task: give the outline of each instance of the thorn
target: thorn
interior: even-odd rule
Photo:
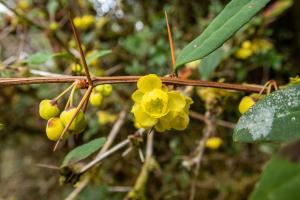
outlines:
[[[73,22],[73,20],[70,12],[69,14],[69,18],[72,28],[73,34],[77,43],[80,53],[80,59],[85,71],[88,81],[88,82],[91,87],[93,85],[89,70],[87,64],[85,57],[85,55],[83,51],[81,42],[79,38],[77,30]]]
[[[170,47],[172,61],[173,69],[175,69],[176,65],[176,61],[174,49],[173,40],[171,31],[169,23],[168,18],[167,12],[165,11],[166,24],[167,24],[168,35]],[[176,75],[177,77],[177,74]]]

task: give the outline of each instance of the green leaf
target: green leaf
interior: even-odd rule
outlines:
[[[201,64],[199,68],[200,75],[202,80],[209,80],[212,74],[216,68],[220,63],[222,60],[224,53],[223,49],[221,48],[219,48],[204,58],[201,62]]]
[[[300,182],[300,163],[291,161],[288,159],[278,156],[276,156],[268,162],[265,168],[261,178],[259,182],[257,183],[254,191],[251,195],[249,199],[252,200],[291,200],[300,199],[300,192],[299,188]]]
[[[300,137],[300,83],[274,92],[259,101],[252,107],[242,116],[240,118],[234,130],[233,139],[236,141],[252,142],[253,141],[286,141],[294,139]]]
[[[89,55],[88,55],[86,59],[87,63],[87,65],[89,65],[94,61],[99,58],[111,53],[111,50],[104,50],[100,51],[94,51]]]
[[[221,12],[209,25],[200,36],[199,36],[190,43],[181,51],[177,57],[176,70],[179,70],[180,66],[186,63],[199,59],[201,59],[208,55],[216,49],[218,48],[226,41],[245,24],[271,0],[232,0]]]
[[[79,161],[86,158],[95,152],[100,148],[102,147],[106,140],[104,137],[103,137],[92,140],[88,143],[82,145],[75,148],[67,154],[63,161],[62,166],[60,167],[64,167]]]
[[[49,1],[47,5],[47,9],[50,16],[53,18],[55,17],[55,14],[59,7],[59,5],[58,1],[54,0],[50,1]]]
[[[32,55],[30,55],[26,60],[22,61],[31,65],[38,65],[43,64],[47,61],[51,59],[51,58],[55,56],[56,55],[49,52],[43,51],[41,52],[36,53]]]

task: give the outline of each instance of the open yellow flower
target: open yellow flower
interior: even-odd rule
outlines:
[[[146,76],[142,77],[138,80],[137,85],[138,89],[133,93],[132,98],[135,103],[132,109],[132,114],[133,112],[135,118],[135,122],[140,126],[144,128],[148,128],[155,127],[156,130],[160,132],[173,128],[177,130],[184,130],[187,126],[189,122],[188,112],[190,104],[193,102],[189,97],[185,97],[180,93],[176,91],[171,91],[169,92],[166,86],[162,84],[162,82],[158,76],[154,74],[151,74]]]

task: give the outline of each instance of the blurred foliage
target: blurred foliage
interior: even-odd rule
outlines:
[[[168,12],[176,53],[202,32],[228,1],[224,0],[182,1],[140,1],[132,0],[118,1],[112,0],[99,2],[80,0],[73,1],[61,0],[3,0],[13,10],[7,10],[0,2],[0,77],[16,77],[39,76],[45,73],[64,74],[69,75],[73,74],[72,65],[79,63],[77,47],[71,29],[67,12],[71,12],[72,16],[79,18],[80,34],[84,51],[93,58],[89,62],[92,73],[97,76],[108,75],[141,75],[153,73],[163,76],[172,73],[167,32],[164,16],[164,10]],[[38,117],[38,106],[41,99],[54,97],[68,86],[65,84],[48,84],[0,88],[0,168],[0,199],[45,199],[63,199],[74,189],[72,185],[58,186],[59,171],[35,166],[38,163],[59,166],[66,154],[76,146],[96,138],[107,136],[113,122],[102,123],[100,112],[107,112],[114,117],[125,107],[130,107],[132,103],[130,97],[135,88],[133,85],[117,85],[113,87],[112,95],[104,100],[100,108],[88,109],[87,117],[89,122],[89,127],[85,133],[78,137],[70,138],[61,150],[54,153],[51,150],[53,144],[47,140],[44,131],[45,123]],[[272,78],[281,85],[289,82],[289,78],[299,75],[300,29],[298,24],[299,2],[288,0],[278,0],[271,2],[265,10],[255,17],[232,38],[223,45],[221,58],[186,64],[178,73],[185,78],[244,83],[263,84]],[[244,199],[248,197],[258,179],[265,162],[279,146],[273,143],[251,144],[233,143],[232,138],[232,130],[221,126],[217,126],[215,136],[222,140],[222,145],[215,149],[206,149],[196,186],[197,190],[196,199]],[[192,172],[182,164],[196,147],[202,135],[204,123],[192,118],[189,127],[183,132],[172,131],[162,134],[154,134],[154,155],[160,166],[160,172],[156,172],[149,178],[145,194],[151,199],[188,199],[190,187],[190,181],[193,177]],[[137,151],[133,151],[123,158],[118,152],[105,161],[98,172],[94,172],[93,179],[77,199],[123,199],[126,193],[114,191],[115,186],[132,187],[142,165]],[[239,116],[237,106],[242,94],[212,89],[207,96],[217,100],[219,118],[235,123]],[[197,94],[204,93],[191,88],[189,92],[195,102],[190,109],[203,114],[206,110],[204,100]],[[130,114],[116,142],[120,141],[136,131]],[[243,50],[244,41],[250,41],[251,52],[246,56],[239,57],[237,52]],[[105,53],[111,49],[110,54],[100,58],[99,54]],[[207,72],[202,68],[208,65],[212,67]],[[83,75],[82,70],[77,70],[75,75]],[[83,20],[85,16],[93,16],[88,19]],[[261,48],[267,44],[268,48]]]

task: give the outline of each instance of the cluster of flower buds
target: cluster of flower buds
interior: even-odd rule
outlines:
[[[104,85],[99,85],[94,88],[90,96],[89,100],[92,106],[96,106],[96,107],[101,105],[103,101],[103,97],[106,96],[106,97],[111,95],[112,90],[112,85],[110,84],[102,84]]]
[[[39,109],[39,113],[41,117],[42,118],[49,121],[47,121],[46,132],[48,139],[55,141],[57,141],[65,128],[71,120],[74,115],[75,115],[76,111],[76,107],[70,107],[61,112],[61,111],[56,100],[52,100],[47,99],[40,101]],[[82,132],[83,132],[87,125],[87,122],[84,115],[83,111],[79,110],[79,111],[75,118],[71,124],[67,132],[64,136],[64,138],[68,137],[69,134],[78,134]]]

